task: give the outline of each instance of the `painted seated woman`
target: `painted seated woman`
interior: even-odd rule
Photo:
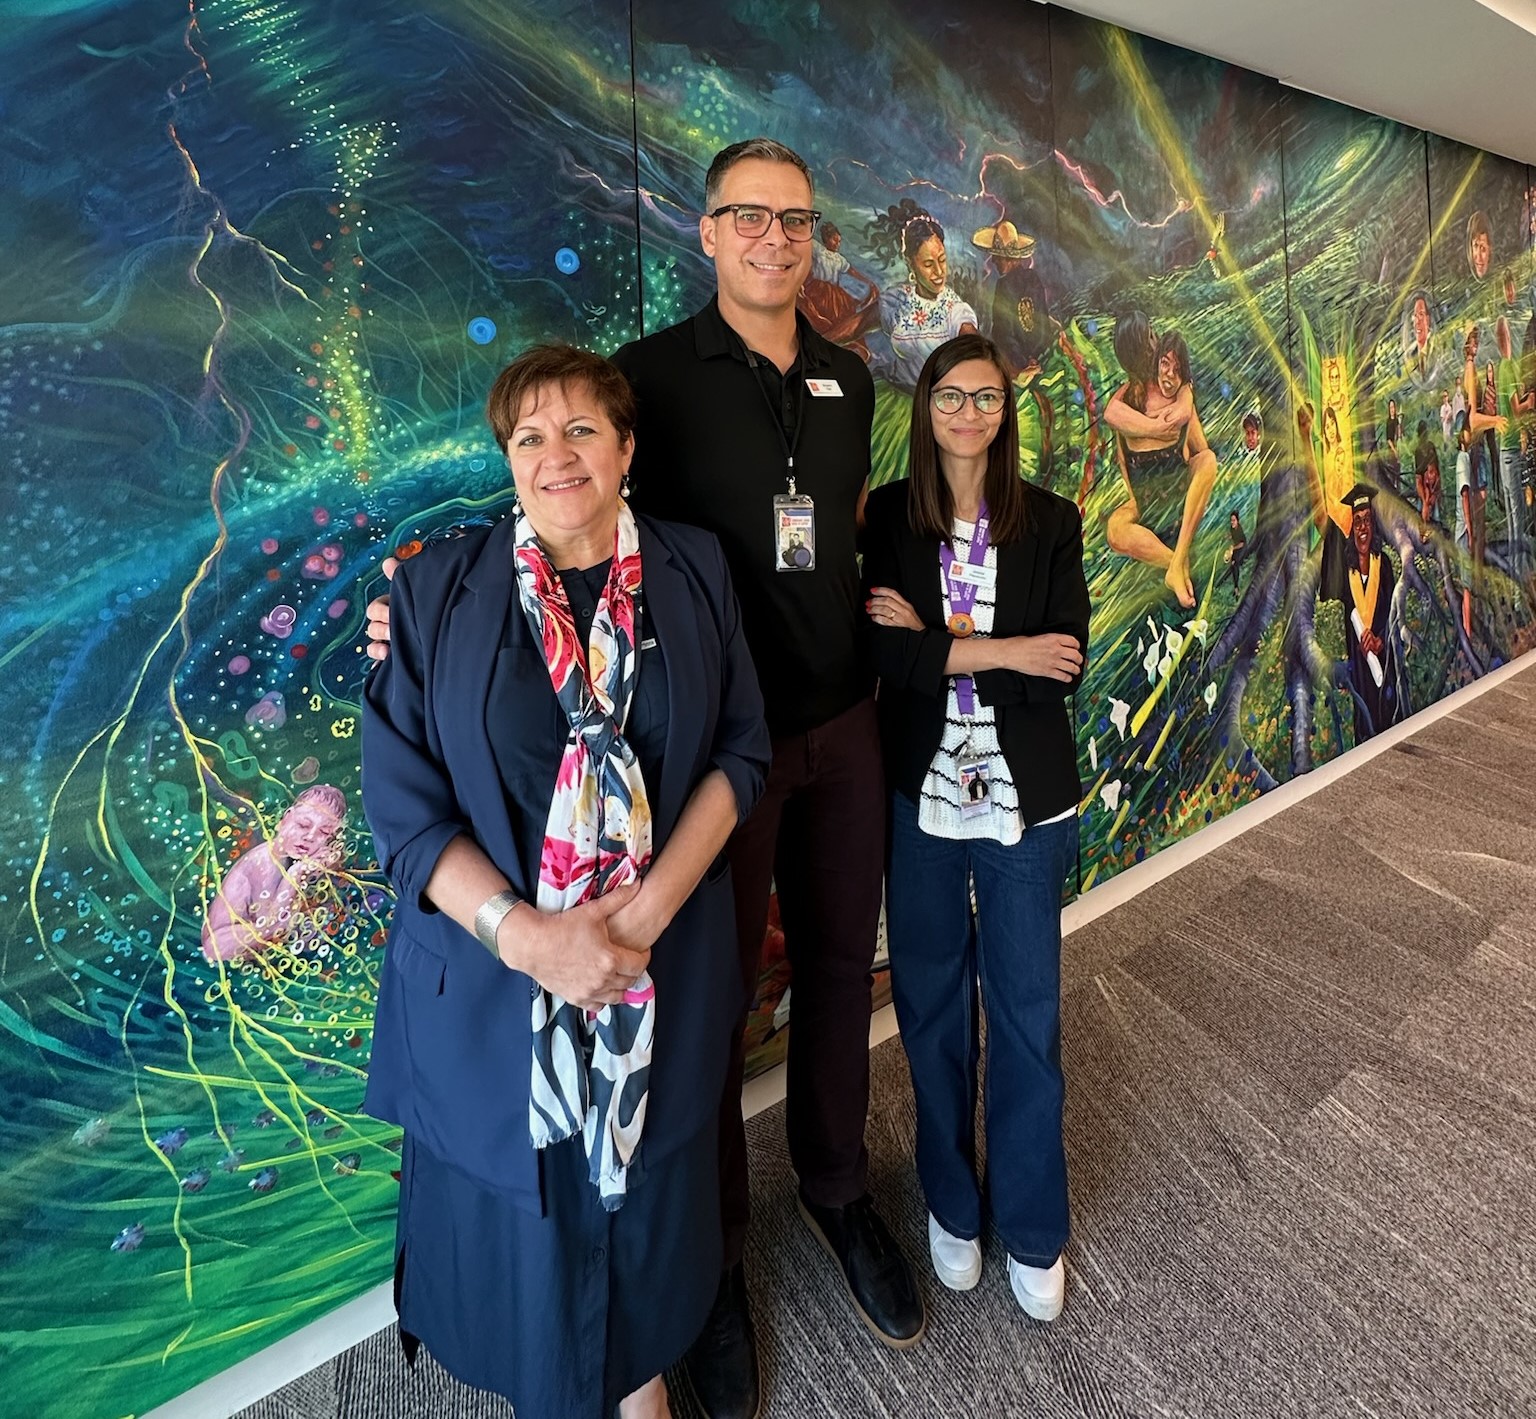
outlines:
[[[405,1127],[395,1288],[405,1346],[422,1343],[459,1378],[508,1397],[521,1419],[667,1415],[663,1371],[681,1357],[708,1315],[720,1275],[716,1124],[732,1022],[745,1004],[732,950],[734,906],[721,846],[760,793],[770,748],[723,553],[709,533],[632,516],[620,491],[633,451],[634,399],[623,376],[603,359],[567,347],[542,345],[521,356],[496,379],[486,413],[511,470],[519,505],[503,523],[427,549],[400,568],[391,592],[392,653],[365,690],[364,803],[382,864],[399,894],[381,981],[366,1110]]]
[[[1114,431],[1125,500],[1108,515],[1105,537],[1112,550],[1163,570],[1165,586],[1183,608],[1193,609],[1197,598],[1191,563],[1194,544],[1217,473],[1217,460],[1206,439],[1196,408],[1187,344],[1177,331],[1165,331],[1159,338],[1144,313],[1135,310],[1116,320],[1114,347],[1128,378],[1107,404],[1103,421]]]

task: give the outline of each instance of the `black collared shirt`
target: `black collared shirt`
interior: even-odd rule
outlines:
[[[766,358],[749,351],[713,301],[693,318],[621,348],[613,358],[632,383],[639,401],[631,501],[637,511],[706,528],[721,540],[742,610],[744,629],[761,684],[770,731],[780,735],[801,732],[829,721],[872,692],[873,678],[858,587],[856,508],[869,471],[874,388],[867,368],[857,356],[829,343],[798,314],[799,356],[785,376]],[[790,449],[797,491],[815,502],[816,568],[805,572],[777,571],[773,497],[788,492]],[[812,396],[805,379],[836,382],[840,395]]]

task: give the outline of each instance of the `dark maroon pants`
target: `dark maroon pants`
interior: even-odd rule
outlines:
[[[793,987],[787,1069],[787,1128],[790,1157],[805,1196],[820,1206],[841,1206],[864,1195],[868,1162],[864,1141],[869,1092],[868,1034],[872,965],[881,899],[886,809],[875,707],[871,698],[809,732],[776,738],[764,796],[727,843],[734,885],[739,958],[746,1002],[756,992],[771,886],[776,886]],[[736,1026],[722,1103],[720,1128],[722,1216],[727,1267],[741,1260],[749,1215],[747,1156],[742,1113],[744,1008]]]

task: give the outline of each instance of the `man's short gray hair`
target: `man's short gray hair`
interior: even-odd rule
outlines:
[[[708,170],[705,188],[705,212],[714,211],[719,205],[720,189],[729,170],[743,160],[756,159],[793,165],[804,176],[814,196],[814,179],[809,166],[801,156],[785,145],[770,138],[759,136],[730,145],[716,154]]]

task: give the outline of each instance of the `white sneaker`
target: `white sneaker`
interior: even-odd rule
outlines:
[[[931,1260],[937,1279],[950,1290],[963,1291],[972,1289],[978,1284],[982,1269],[982,1254],[979,1240],[964,1240],[947,1232],[930,1213],[927,1221]]]
[[[1022,1264],[1010,1256],[1008,1260],[1008,1275],[1015,1298],[1022,1309],[1033,1318],[1043,1321],[1054,1320],[1060,1313],[1064,1304],[1065,1278],[1063,1261],[1059,1256],[1049,1267],[1041,1268]]]

